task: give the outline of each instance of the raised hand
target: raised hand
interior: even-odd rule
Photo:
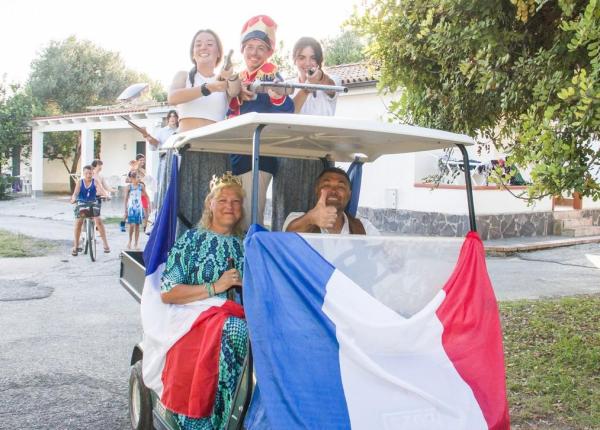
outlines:
[[[307,73],[307,75],[306,82],[312,84],[319,84],[321,81],[323,77],[323,73],[321,69],[320,69],[317,64],[312,70],[311,68],[312,72],[311,74]]]
[[[314,208],[309,211],[312,220],[312,224],[316,225],[321,228],[325,228],[325,229],[333,227],[337,218],[337,209],[333,206],[327,206],[326,201],[328,193],[324,188],[321,192],[320,197],[317,203]]]

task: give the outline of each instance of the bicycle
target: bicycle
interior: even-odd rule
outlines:
[[[79,215],[84,218],[83,236],[81,239],[81,248],[85,254],[89,254],[92,262],[96,261],[97,251],[96,228],[95,216],[96,217],[100,215],[101,200],[104,198],[97,198],[96,201],[90,202],[78,202],[78,207]]]

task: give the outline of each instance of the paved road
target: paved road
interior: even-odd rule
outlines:
[[[99,255],[99,260],[92,264],[86,256],[71,257],[69,253],[72,224],[70,208],[65,198],[40,200],[22,199],[11,202],[0,202],[0,228],[41,238],[56,240],[59,246],[55,255],[23,259],[0,259],[0,406],[0,429],[128,429],[127,388],[131,348],[141,337],[138,305],[118,284],[118,252],[126,243],[126,236],[113,225],[108,228],[113,253]],[[488,258],[488,268],[497,295],[501,300],[600,292],[600,248],[595,244],[524,254],[507,258]],[[120,205],[112,211],[108,206],[105,215],[120,214]]]
[[[119,232],[116,226],[108,226],[113,252],[109,254],[100,253],[97,263],[92,263],[87,256],[70,257],[69,253],[72,222],[69,204],[49,205],[35,212],[25,212],[6,208],[6,202],[0,202],[0,228],[58,241],[57,253],[46,257],[24,258],[0,258],[0,374],[0,429],[129,429],[127,398],[130,356],[132,348],[141,338],[138,305],[118,284],[119,265],[118,250],[126,244],[126,234]],[[44,217],[18,216],[19,212]]]

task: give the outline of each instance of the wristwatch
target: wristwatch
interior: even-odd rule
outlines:
[[[203,96],[209,96],[211,93],[207,86],[207,83],[203,83],[200,87],[201,92]]]

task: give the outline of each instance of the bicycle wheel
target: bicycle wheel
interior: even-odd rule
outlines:
[[[82,237],[83,242],[83,246],[82,247],[84,251],[84,254],[88,254],[89,246],[89,233],[88,235],[89,227],[89,220],[87,217],[84,221],[83,238]]]
[[[90,258],[93,263],[96,259],[96,242],[95,227],[95,223],[93,219],[88,219],[87,226],[87,235],[88,239],[87,241],[90,253]]]

